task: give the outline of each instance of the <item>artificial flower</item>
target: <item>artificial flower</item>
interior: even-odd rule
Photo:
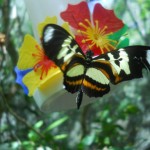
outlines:
[[[41,84],[45,84],[48,80],[49,81],[51,77],[53,77],[54,74],[59,73],[61,72],[59,68],[54,64],[54,62],[49,59],[45,54],[43,49],[42,48],[31,35],[26,35],[23,42],[22,46],[19,51],[19,59],[17,65],[15,69],[17,76],[16,82],[20,84],[23,88],[25,93],[29,95],[30,96],[32,96],[37,88],[44,85]],[[40,23],[38,27],[38,32],[41,39],[42,33],[42,31],[45,25],[50,23],[55,24],[57,24],[57,18],[55,17],[49,18],[51,17],[47,17],[44,22]],[[65,23],[61,26],[63,27],[69,32],[71,33],[67,24],[68,23]]]
[[[39,86],[42,81],[42,80],[46,80],[45,76],[49,76],[49,70],[51,69],[55,70],[56,69],[56,65],[50,60],[48,58],[44,53],[43,49],[40,46],[31,35],[26,35],[23,42],[22,46],[19,51],[19,58],[16,69],[15,70],[17,74],[17,83],[19,83],[23,88],[26,94],[27,94],[30,96],[33,94],[35,89]]]
[[[85,53],[89,49],[93,51],[95,55],[99,55],[111,50],[115,49],[119,46],[121,46],[120,41],[123,45],[127,46],[128,44],[128,40],[122,39],[124,40],[119,41],[120,37],[124,34],[126,33],[127,27],[125,26],[124,25],[122,21],[116,17],[113,10],[108,10],[102,7],[99,3],[95,4],[92,15],[90,12],[87,2],[81,2],[80,4],[74,5],[69,4],[67,9],[63,12],[61,14],[62,19],[70,23],[68,24],[75,29],[75,38],[77,42]]]

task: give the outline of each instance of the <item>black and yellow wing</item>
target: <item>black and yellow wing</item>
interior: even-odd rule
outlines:
[[[127,47],[112,51],[94,58],[86,72],[83,82],[82,87],[84,93],[91,97],[100,97],[104,95],[109,92],[110,88],[109,84],[112,83],[112,84],[116,84],[120,83],[120,82],[143,77],[143,69],[150,70],[150,47],[148,46],[131,46]]]
[[[82,56],[84,59],[84,54],[76,42],[70,34],[63,28],[55,24],[49,24],[45,26],[43,30],[42,40],[42,44],[46,55],[52,60],[54,61],[56,65],[60,67],[60,68],[64,73],[65,68],[75,54],[78,55]]]
[[[93,62],[95,66],[99,64],[99,69],[101,69],[106,70],[104,71],[108,73],[105,73],[106,75],[109,79],[111,83],[116,84],[122,81],[130,80],[135,78],[139,78],[143,77],[142,73],[143,69],[150,70],[150,47],[148,46],[130,46],[128,47],[122,48],[105,54],[97,57],[93,59]]]
[[[73,59],[70,62],[67,66],[65,71],[64,72],[64,84],[67,91],[71,93],[75,93],[76,92],[80,89],[81,89],[82,82],[83,82],[85,71],[85,60],[84,58],[77,55],[74,55]]]
[[[101,97],[110,91],[110,81],[109,79],[103,71],[102,69],[99,69],[94,66],[90,66],[92,67],[88,68],[85,74],[82,85],[82,91],[90,97]]]

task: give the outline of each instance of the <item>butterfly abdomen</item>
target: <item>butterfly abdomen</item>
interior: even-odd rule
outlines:
[[[77,108],[78,109],[79,109],[82,102],[83,97],[83,93],[82,89],[80,89],[77,94],[76,100]]]

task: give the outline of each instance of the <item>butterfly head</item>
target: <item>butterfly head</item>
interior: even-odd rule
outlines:
[[[93,51],[89,50],[86,52],[86,56],[89,57],[93,57],[94,54]]]
[[[91,50],[89,50],[87,51],[85,57],[86,55],[86,60],[87,64],[91,64],[90,63],[92,60],[92,58],[94,54]]]

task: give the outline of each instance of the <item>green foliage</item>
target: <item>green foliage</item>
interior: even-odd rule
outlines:
[[[96,113],[96,118],[97,118],[93,123],[97,125],[97,129],[93,128],[91,128],[91,132],[82,139],[78,146],[79,149],[88,149],[86,148],[90,146],[90,148],[89,149],[96,146],[97,149],[101,149],[105,147],[116,150],[118,149],[123,150],[131,149],[133,148],[129,146],[132,145],[132,144],[130,140],[128,142],[129,135],[125,132],[127,132],[127,125],[129,117],[129,116],[133,116],[139,113],[140,112],[139,108],[128,99],[124,98],[121,102],[116,105],[112,107],[112,103],[110,101],[110,104],[103,104],[103,110]],[[128,143],[129,145],[126,144]]]
[[[48,126],[45,130],[45,132],[48,131],[53,130],[51,129],[55,128],[64,122],[69,118],[65,116],[65,117],[62,118],[54,122]]]
[[[61,150],[65,149],[70,150],[74,149],[83,150],[99,149],[100,150],[149,150],[148,144],[150,144],[149,140],[150,134],[148,134],[149,128],[149,119],[150,111],[149,113],[150,102],[149,100],[150,78],[146,76],[143,80],[136,80],[126,83],[108,97],[97,100],[94,103],[82,108],[79,111],[75,110],[71,110],[63,112],[55,112],[48,115],[42,114],[32,98],[24,95],[22,88],[15,83],[15,76],[13,69],[16,64],[18,57],[18,48],[21,44],[26,33],[32,34],[32,28],[23,1],[15,0],[0,0],[0,31],[7,35],[6,45],[0,46],[0,135],[1,133],[0,142],[0,149],[5,150],[5,149],[16,150],[34,150],[40,148],[43,150],[48,150],[52,149]],[[127,24],[129,37],[130,41],[130,45],[142,43],[143,44],[150,44],[150,39],[149,20],[150,8],[149,1],[145,0],[133,0],[132,2],[128,0],[124,1],[118,0],[112,5],[116,10],[116,14]],[[128,45],[128,39],[126,33],[127,27],[125,26],[121,32],[125,34],[124,38],[122,38],[118,46],[121,47]],[[14,8],[17,8],[16,16],[12,17],[11,13]],[[133,10],[140,12],[138,18]],[[147,135],[141,135],[146,130]],[[133,8],[131,11],[131,5]]]

